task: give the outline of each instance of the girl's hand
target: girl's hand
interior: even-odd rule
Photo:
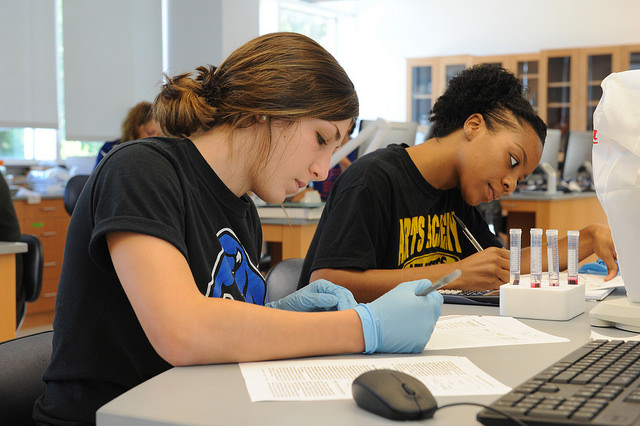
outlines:
[[[614,278],[618,272],[617,255],[610,230],[609,226],[598,224],[593,224],[586,227],[581,231],[581,235],[584,233],[587,238],[591,243],[592,252],[606,264],[608,272],[605,278],[605,282]]]
[[[503,284],[509,282],[510,270],[510,255],[509,250],[501,248],[491,247],[472,255],[458,262],[462,275],[454,283],[444,288],[451,288],[469,290],[479,290],[496,289]]]

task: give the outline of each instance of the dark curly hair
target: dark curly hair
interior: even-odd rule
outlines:
[[[544,145],[547,129],[545,122],[535,112],[525,96],[525,92],[521,81],[514,75],[503,68],[488,64],[479,64],[462,71],[452,78],[445,93],[437,99],[430,113],[430,120],[432,124],[430,131],[433,137],[443,137],[463,127],[467,118],[473,114],[478,113],[482,115],[489,130],[493,131],[497,125],[514,128],[515,124],[509,113],[514,115],[519,124],[529,123]]]

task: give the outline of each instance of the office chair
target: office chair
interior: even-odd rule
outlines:
[[[70,216],[73,211],[79,196],[89,177],[89,175],[75,175],[69,179],[66,185],[64,193],[64,205],[65,209]]]
[[[0,343],[0,404],[0,425],[33,425],[32,416],[33,407],[37,398],[44,392],[45,387],[42,376],[49,362],[52,350],[52,340],[53,330],[10,340]]]
[[[277,300],[295,291],[296,291],[304,260],[303,258],[292,258],[283,260],[272,267],[268,272],[265,279],[266,283],[266,294],[265,303]]]
[[[28,248],[27,252],[21,254],[22,258],[22,286],[25,292],[25,302],[34,302],[39,296],[41,291],[42,285],[44,258],[41,240],[36,235],[26,234],[21,234],[21,241],[27,244]],[[17,307],[18,312],[23,311],[22,317],[17,323],[17,330],[19,330],[23,322],[26,315],[26,306],[24,307]],[[18,276],[21,274],[15,274]]]

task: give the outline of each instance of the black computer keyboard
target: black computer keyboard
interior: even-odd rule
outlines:
[[[495,306],[499,306],[499,290],[471,290],[449,289],[440,289],[439,292],[443,295],[444,303],[459,304],[486,305]]]
[[[640,425],[640,342],[625,342],[621,340],[595,340],[590,342],[563,358],[492,403],[491,407],[509,414],[527,425]],[[513,421],[491,410],[483,409],[476,417],[483,425],[514,425]]]

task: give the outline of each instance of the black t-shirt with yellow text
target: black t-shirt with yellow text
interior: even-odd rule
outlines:
[[[320,268],[365,270],[372,269],[398,269],[456,262],[476,252],[454,219],[453,214],[461,218],[483,248],[492,246],[501,247],[499,240],[492,234],[479,212],[464,201],[459,189],[439,190],[426,181],[418,170],[403,146],[393,145],[359,158],[338,178],[329,197],[305,260],[298,287],[307,285],[312,271]]]

